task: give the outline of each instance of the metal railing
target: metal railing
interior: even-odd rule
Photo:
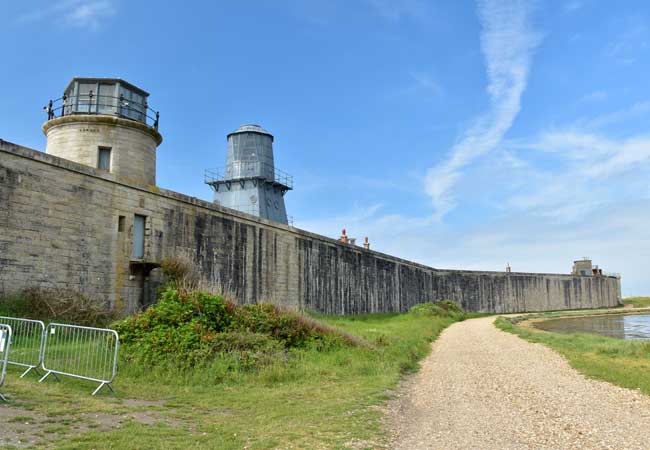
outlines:
[[[111,384],[117,373],[117,358],[119,347],[119,336],[115,330],[55,323],[51,323],[46,327],[42,367],[46,373],[38,382],[44,381],[51,374],[58,380],[57,374],[101,383],[91,395],[95,395],[104,385],[114,392]]]
[[[621,274],[620,273],[612,272],[603,272],[603,276],[612,277],[620,279],[621,278]]]
[[[43,108],[48,116],[48,120],[74,114],[107,115],[113,115],[118,117],[138,121],[158,130],[160,113],[150,108],[146,102],[142,103],[129,100],[122,96],[95,95],[91,90],[88,94],[73,96],[64,96],[58,99],[49,101],[47,106]]]
[[[42,321],[0,316],[0,323],[7,324],[12,327],[12,351],[8,364],[20,366],[27,368],[20,377],[21,379],[28,373],[33,370],[39,375],[38,369],[42,363],[45,325]]]
[[[210,169],[205,170],[204,179],[205,183],[211,185],[240,180],[253,179],[260,179],[283,187],[287,190],[293,190],[293,176],[276,168],[271,164],[259,161],[236,161],[222,168]]]
[[[11,346],[12,334],[12,329],[10,325],[4,324],[0,324],[0,363],[1,367],[0,372],[0,388],[4,385],[6,374],[6,370]],[[1,392],[0,394],[0,400],[7,402],[6,396],[5,398]]]

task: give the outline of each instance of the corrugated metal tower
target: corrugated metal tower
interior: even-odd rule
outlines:
[[[272,143],[274,139],[270,133],[258,125],[249,124],[242,126],[227,136],[228,144],[225,170],[206,170],[206,182],[215,190],[215,202],[223,206],[234,209],[266,219],[288,224],[288,220],[284,200],[284,194],[293,188],[293,177],[275,168]]]

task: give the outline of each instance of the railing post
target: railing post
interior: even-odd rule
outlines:
[[[91,90],[90,89],[89,94],[88,112],[89,113],[91,113],[91,109],[93,96],[93,91]]]
[[[154,124],[154,128],[157,130],[158,130],[159,120],[159,113],[160,112],[156,111],[156,116]]]

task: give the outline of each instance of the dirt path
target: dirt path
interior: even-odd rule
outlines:
[[[540,344],[532,344],[494,327],[492,318],[479,318],[455,324],[448,328],[433,345],[433,353],[422,363],[422,369],[404,385],[399,396],[389,406],[388,420],[393,432],[392,449],[650,449],[650,397],[606,383],[587,379],[571,368],[561,356]]]

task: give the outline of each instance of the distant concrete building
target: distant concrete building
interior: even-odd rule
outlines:
[[[206,181],[214,190],[215,194],[214,199],[220,205],[259,217],[284,224],[289,224],[284,201],[284,194],[293,188],[293,177],[275,168],[272,143],[275,137],[258,125],[250,124],[242,126],[227,136],[228,144],[225,170],[206,170]]]
[[[595,274],[593,265],[591,259],[585,257],[584,259],[574,261],[573,269],[572,270],[572,274],[578,276],[591,276]],[[599,270],[597,266],[595,266],[596,272]]]

